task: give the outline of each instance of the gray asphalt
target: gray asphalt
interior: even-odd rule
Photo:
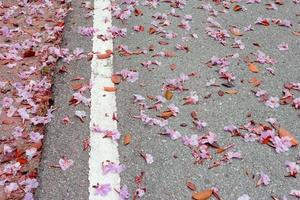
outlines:
[[[241,4],[247,6],[248,12],[233,12],[231,8],[228,14],[221,14],[216,19],[224,28],[228,29],[230,25],[236,25],[240,28],[252,24],[256,31],[246,33],[241,39],[246,46],[245,50],[234,49],[230,46],[234,40],[231,37],[225,47],[207,36],[205,32],[205,23],[208,16],[206,11],[198,9],[201,3],[213,3],[209,1],[189,0],[184,9],[175,11],[180,15],[189,14],[193,16],[191,33],[197,33],[199,38],[186,42],[180,41],[185,32],[177,27],[181,19],[170,16],[171,25],[165,28],[179,34],[177,38],[169,40],[161,38],[157,35],[150,35],[146,32],[150,26],[151,16],[157,12],[166,13],[170,11],[170,6],[162,2],[155,10],[139,5],[143,12],[142,16],[129,18],[125,23],[115,19],[112,25],[128,28],[127,37],[114,40],[114,48],[122,44],[128,46],[130,50],[149,48],[152,43],[155,47],[155,52],[144,55],[125,57],[114,54],[114,71],[117,72],[125,68],[135,69],[139,72],[140,78],[136,83],[123,82],[118,85],[117,100],[117,107],[119,119],[118,129],[122,134],[131,133],[133,137],[131,143],[125,147],[120,141],[119,149],[120,159],[127,167],[126,171],[121,174],[121,185],[127,184],[132,195],[136,189],[135,177],[144,171],[144,185],[147,190],[143,199],[148,200],[164,200],[168,199],[185,200],[191,199],[192,193],[186,186],[187,180],[195,183],[198,191],[213,187],[218,187],[222,200],[235,200],[244,194],[248,194],[253,200],[266,200],[271,199],[271,195],[278,197],[288,194],[291,189],[300,189],[299,175],[296,179],[284,177],[286,170],[284,164],[286,160],[294,161],[299,152],[299,148],[294,148],[285,153],[278,154],[270,147],[256,143],[245,143],[241,138],[233,137],[223,131],[224,126],[231,124],[242,125],[253,119],[257,122],[263,122],[270,117],[276,118],[281,125],[297,135],[295,136],[300,140],[299,112],[290,106],[282,106],[277,109],[272,109],[260,103],[251,91],[253,87],[247,82],[250,78],[255,77],[263,81],[261,88],[266,90],[273,96],[281,96],[284,82],[300,82],[299,64],[300,60],[300,38],[292,35],[290,29],[273,25],[269,27],[258,26],[253,24],[259,16],[292,20],[297,31],[300,18],[296,17],[296,13],[300,13],[300,7],[288,1],[276,11],[266,11],[264,3],[251,5]],[[71,79],[76,76],[84,76],[87,81],[90,75],[89,63],[82,61],[71,63],[69,73],[63,74],[56,74],[54,86],[55,106],[60,108],[55,113],[55,119],[48,128],[48,132],[46,136],[42,164],[40,170],[40,182],[41,186],[37,194],[38,199],[63,199],[86,200],[88,193],[88,152],[82,151],[82,140],[88,136],[88,117],[85,123],[80,123],[78,119],[73,118],[74,108],[67,105],[73,92],[68,85]],[[203,165],[195,164],[190,149],[178,141],[173,141],[160,134],[161,128],[144,126],[141,121],[132,117],[139,114],[139,109],[133,102],[132,98],[133,94],[148,95],[154,96],[162,94],[161,87],[165,79],[178,77],[182,73],[189,74],[196,71],[201,76],[192,78],[184,84],[189,90],[182,93],[175,93],[172,102],[180,108],[180,112],[178,116],[169,120],[169,127],[176,129],[185,135],[202,134],[210,130],[217,134],[219,145],[224,146],[235,143],[236,147],[230,150],[242,152],[243,159],[212,169],[207,168],[213,161],[205,161]],[[217,83],[223,83],[219,78],[215,68],[209,68],[204,64],[213,56],[223,57],[238,52],[241,58],[259,49],[277,59],[278,63],[273,66],[276,76],[271,75],[260,65],[261,72],[255,75],[249,71],[243,62],[234,62],[230,67],[230,71],[234,73],[236,77],[234,89],[238,90],[239,94],[219,96],[217,91],[228,89],[222,86],[218,88],[204,86],[210,78],[216,78]],[[84,1],[73,1],[74,10],[67,19],[67,26],[64,46],[73,49],[77,47],[83,47],[86,51],[90,51],[92,47],[91,41],[74,33],[74,28],[81,25],[90,26],[92,21],[84,19],[81,12],[80,4]],[[176,43],[188,44],[191,52],[176,51],[176,56],[172,58],[152,58],[151,56],[160,51],[170,50],[175,51]],[[59,157],[64,155],[75,160],[75,165],[65,172],[48,167],[58,162]],[[197,111],[200,118],[206,121],[208,125],[202,132],[194,130],[190,115],[191,111]],[[189,95],[189,91],[196,91],[200,98],[199,104],[182,106],[182,99]],[[271,184],[265,187],[256,187],[258,175],[262,171],[266,173],[271,177]],[[149,60],[157,60],[162,62],[161,66],[149,71],[141,67],[140,63]],[[153,154],[154,162],[148,166],[140,155],[141,152]],[[289,45],[289,52],[282,52],[277,49],[277,45],[286,41]],[[68,126],[61,125],[61,119],[68,114],[74,123]],[[145,32],[136,33],[130,28],[135,25],[145,25]],[[165,40],[171,43],[165,47],[158,44],[158,40]],[[89,116],[87,107],[79,105],[76,109],[86,111]],[[169,65],[174,63],[178,66],[175,71],[170,70]],[[158,113],[149,110],[147,114],[155,117]],[[180,127],[181,123],[186,123],[187,127]],[[259,43],[262,47],[257,47],[252,44]],[[207,99],[203,98],[211,93],[211,97]],[[250,111],[252,117],[246,117]],[[213,6],[219,10],[220,6]]]
[[[290,106],[283,106],[274,110],[258,102],[257,98],[249,91],[254,88],[246,82],[254,76],[263,81],[261,88],[267,90],[274,96],[280,97],[284,83],[290,81],[299,82],[300,78],[299,68],[300,56],[300,39],[291,34],[289,29],[275,26],[267,27],[253,25],[258,16],[292,20],[298,29],[299,18],[294,15],[300,11],[299,6],[295,6],[291,1],[285,1],[285,6],[280,6],[278,11],[267,11],[262,3],[258,5],[247,5],[248,12],[233,12],[232,8],[227,15],[220,15],[216,19],[224,28],[228,29],[230,25],[236,25],[240,28],[252,24],[256,31],[246,33],[241,39],[245,44],[246,50],[239,50],[229,47],[233,40],[229,38],[227,46],[223,46],[205,34],[205,22],[208,16],[207,12],[196,8],[202,3],[212,3],[208,1],[189,1],[183,10],[176,9],[177,15],[189,14],[193,16],[191,33],[197,33],[199,38],[185,43],[180,41],[184,32],[176,27],[180,22],[180,20],[170,16],[171,26],[165,28],[179,34],[178,38],[169,40],[170,44],[166,46],[159,46],[158,41],[163,39],[155,35],[150,35],[146,32],[150,26],[151,16],[157,12],[166,13],[170,10],[169,6],[162,3],[155,9],[149,9],[139,5],[143,12],[143,16],[129,18],[125,27],[119,20],[112,21],[115,26],[128,28],[127,37],[115,40],[114,47],[123,44],[128,46],[130,50],[148,48],[151,43],[155,46],[155,51],[144,56],[135,56],[128,58],[114,55],[114,68],[116,72],[124,68],[136,69],[140,74],[140,80],[136,83],[125,82],[118,86],[117,105],[120,120],[118,124],[119,131],[124,134],[130,132],[133,136],[133,141],[129,146],[120,145],[119,149],[121,160],[128,168],[121,176],[122,184],[126,184],[133,193],[135,189],[134,177],[144,171],[146,194],[142,199],[150,200],[167,199],[186,200],[191,198],[192,193],[185,185],[188,180],[196,184],[198,191],[212,187],[219,188],[221,198],[227,200],[235,200],[243,194],[248,194],[252,199],[259,200],[271,199],[271,194],[278,198],[288,194],[291,189],[300,188],[299,178],[284,178],[285,171],[284,160],[295,160],[300,149],[294,149],[286,153],[276,154],[272,148],[256,143],[247,143],[238,138],[233,138],[223,131],[223,127],[230,124],[242,125],[252,119],[258,122],[262,122],[269,117],[275,117],[285,127],[297,134],[296,138],[300,139],[299,131],[300,127],[298,112]],[[172,141],[164,136],[159,135],[160,129],[145,126],[138,120],[131,117],[139,114],[139,110],[133,103],[132,98],[133,94],[157,96],[162,94],[161,88],[163,81],[167,78],[175,78],[181,73],[188,73],[195,72],[200,73],[200,78],[191,78],[184,86],[191,91],[196,91],[201,98],[199,105],[182,106],[182,98],[189,95],[189,91],[180,94],[176,93],[172,102],[180,108],[181,113],[175,118],[169,120],[170,127],[174,128],[186,135],[201,134],[201,132],[193,130],[190,115],[190,111],[197,111],[201,119],[207,122],[208,126],[203,133],[210,130],[216,133],[221,146],[233,143],[237,145],[233,150],[241,152],[244,159],[240,161],[235,160],[230,164],[209,170],[208,166],[213,162],[207,161],[202,165],[196,165],[189,149],[177,141]],[[219,89],[227,90],[223,87],[219,88],[205,87],[207,80],[218,76],[214,68],[209,68],[204,64],[213,56],[223,57],[238,52],[242,58],[258,49],[264,51],[267,55],[271,55],[279,61],[274,67],[276,77],[264,70],[257,74],[250,73],[244,63],[231,65],[230,69],[237,77],[234,88],[240,92],[236,95],[225,95],[221,98],[217,93]],[[174,50],[176,42],[186,44],[190,47],[190,52],[177,51],[175,58],[150,58],[154,53],[166,50]],[[271,185],[264,187],[255,187],[258,175],[262,170],[271,177]],[[151,71],[141,68],[140,62],[155,60],[161,61],[162,65]],[[147,165],[141,156],[140,152],[152,153],[154,160],[153,164]],[[281,52],[277,49],[277,45],[282,42],[287,42],[290,48],[289,52]],[[130,27],[135,25],[145,25],[145,33],[134,33]],[[177,70],[173,73],[168,66],[174,62],[177,66]],[[188,123],[187,128],[180,127],[180,123]],[[151,116],[155,116],[157,112],[147,111]],[[208,93],[212,94],[211,98],[203,99]],[[246,116],[249,112],[253,113],[251,119]],[[261,47],[256,47],[251,43],[259,43]],[[256,180],[251,179],[252,175],[256,175]],[[216,78],[218,83],[223,82]]]
[[[88,107],[81,104],[76,106],[69,105],[69,101],[74,93],[70,84],[77,82],[81,82],[85,84],[89,84],[90,74],[90,63],[85,59],[77,61],[73,61],[69,64],[59,62],[56,71],[53,85],[54,99],[54,107],[58,109],[55,111],[53,120],[47,128],[47,132],[45,136],[42,159],[39,171],[39,180],[40,186],[37,192],[36,198],[42,200],[65,200],[88,199],[88,160],[89,158],[88,151],[83,151],[83,140],[89,137],[89,118],[90,112]],[[77,32],[78,26],[92,26],[92,18],[87,19],[84,17],[83,4],[84,0],[72,1],[72,8],[74,9],[66,19],[66,24],[62,48],[69,48],[71,52],[78,47],[85,49],[85,52],[92,52],[92,43],[91,38],[80,36]],[[57,168],[50,167],[58,164],[58,160],[63,156],[74,161],[74,165],[67,170],[63,171]],[[88,114],[84,124],[74,116],[75,110],[83,110]],[[62,119],[67,116],[70,118],[70,124],[66,125],[62,124]],[[63,74],[58,72],[62,65],[67,67],[68,72]],[[84,78],[84,80],[78,81],[70,81],[78,76]],[[91,94],[87,93],[84,95],[88,96]]]

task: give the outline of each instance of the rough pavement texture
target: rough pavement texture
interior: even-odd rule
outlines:
[[[50,50],[56,48],[61,44],[62,32],[64,25],[64,17],[67,12],[68,8],[66,3],[61,1],[50,2],[32,1],[5,0],[0,2],[0,92],[0,188],[0,199],[30,199],[38,186],[37,179],[37,170],[41,156],[42,139],[44,134],[44,125],[51,121],[51,80],[52,70],[55,66],[57,58]]]
[[[36,198],[42,200],[83,199],[88,199],[88,151],[83,151],[83,141],[89,137],[89,117],[85,118],[85,123],[82,123],[75,115],[75,110],[86,111],[87,117],[89,114],[89,107],[82,105],[69,105],[69,101],[75,91],[71,89],[78,87],[77,83],[85,85],[89,84],[90,74],[90,63],[85,58],[77,61],[73,61],[69,64],[60,62],[56,70],[55,74],[53,90],[54,96],[54,107],[58,109],[53,113],[54,117],[52,122],[47,128],[47,133],[45,137],[41,164],[39,170],[40,176],[39,180],[40,186],[37,192]],[[72,2],[73,11],[67,16],[62,48],[68,48],[72,51],[78,47],[82,48],[87,52],[92,51],[92,43],[91,38],[82,36],[77,33],[78,26],[92,26],[92,18],[85,18],[83,4],[85,1],[81,0]],[[74,160],[74,165],[66,171],[56,168],[50,167],[57,164],[59,159],[64,156]],[[66,126],[63,122],[64,117],[69,117],[70,121]],[[62,66],[66,66],[67,72],[65,73],[59,72]],[[79,77],[83,80],[73,80]],[[90,96],[87,92],[84,96]]]
[[[132,193],[136,188],[134,177],[145,171],[144,182],[147,190],[143,199],[151,200],[166,199],[191,199],[192,192],[185,186],[187,181],[191,181],[196,184],[198,191],[215,186],[219,189],[221,198],[227,200],[234,200],[244,194],[248,194],[253,199],[271,199],[271,195],[278,197],[289,194],[291,189],[300,189],[299,177],[295,178],[285,177],[287,171],[283,163],[287,160],[295,161],[299,152],[299,148],[294,148],[287,152],[278,154],[271,147],[254,142],[245,143],[241,137],[232,137],[223,131],[224,126],[231,124],[239,126],[245,124],[251,120],[264,123],[266,118],[275,117],[281,125],[294,133],[299,141],[300,137],[299,112],[289,105],[273,109],[260,103],[251,90],[258,90],[247,82],[253,77],[263,81],[260,88],[267,90],[271,95],[281,97],[284,83],[289,82],[299,82],[300,42],[299,37],[292,34],[290,29],[274,25],[268,26],[254,25],[257,18],[262,17],[288,19],[293,21],[294,29],[299,29],[298,23],[300,18],[295,15],[300,12],[300,7],[288,0],[276,11],[266,10],[264,3],[247,5],[243,3],[239,5],[246,5],[248,12],[234,12],[231,7],[228,14],[220,14],[216,19],[227,31],[230,25],[235,25],[242,29],[250,24],[254,27],[255,31],[246,33],[241,38],[247,48],[243,50],[232,48],[233,38],[227,39],[228,43],[225,47],[205,34],[205,23],[209,13],[198,8],[203,3],[209,3],[218,10],[222,10],[222,6],[216,6],[210,1],[188,1],[184,9],[175,11],[180,15],[189,14],[193,16],[191,33],[196,33],[199,38],[186,42],[182,42],[181,37],[185,32],[177,27],[181,19],[170,16],[171,25],[164,29],[173,31],[179,34],[177,38],[169,40],[162,38],[157,35],[151,35],[146,32],[151,26],[151,16],[158,12],[167,13],[171,10],[169,5],[161,2],[156,9],[138,6],[143,11],[143,16],[131,17],[124,23],[115,19],[112,25],[128,28],[127,37],[115,39],[114,48],[122,44],[128,46],[129,50],[142,49],[147,49],[151,43],[155,46],[155,52],[150,54],[128,57],[114,56],[114,69],[116,73],[125,68],[135,69],[139,72],[140,78],[136,83],[123,82],[118,86],[117,99],[117,105],[119,118],[118,129],[122,134],[130,132],[133,136],[131,144],[126,146],[120,144],[119,149],[121,162],[127,166],[127,170],[121,176],[122,184],[126,184]],[[203,165],[194,163],[194,159],[189,148],[178,141],[172,141],[165,136],[160,135],[161,129],[147,126],[132,116],[139,115],[139,108],[133,104],[133,94],[148,95],[154,96],[163,94],[161,88],[163,81],[167,78],[177,77],[182,73],[189,74],[196,71],[201,76],[191,78],[184,85],[190,90],[182,93],[175,93],[172,102],[180,108],[178,116],[169,120],[169,126],[186,135],[199,134],[205,133],[209,130],[217,134],[218,141],[222,147],[233,143],[237,146],[230,150],[241,152],[243,159],[212,169],[207,168],[213,161],[205,161]],[[269,73],[263,65],[258,65],[261,71],[256,74],[250,72],[243,61],[230,65],[230,71],[234,73],[236,77],[234,89],[240,91],[235,95],[229,95],[219,96],[217,91],[229,89],[225,87],[205,87],[207,81],[215,77],[218,84],[225,82],[219,79],[215,67],[209,68],[205,65],[213,56],[222,57],[239,52],[241,59],[257,50],[261,50],[276,59],[278,63],[273,66],[275,76]],[[174,51],[176,43],[188,45],[191,50],[187,53],[177,50],[174,58],[150,58],[159,51],[170,50]],[[191,111],[197,111],[200,118],[207,122],[208,126],[201,132],[194,130],[190,115]],[[200,98],[199,104],[182,106],[182,98],[189,95],[189,91],[197,91]],[[255,187],[261,170],[271,177],[270,185],[263,187]],[[141,67],[140,63],[149,60],[157,60],[162,62],[162,66],[156,66],[150,71]],[[154,160],[153,164],[147,165],[140,155],[141,152],[153,154]],[[283,42],[289,43],[289,51],[279,51],[277,45]],[[133,25],[141,25],[145,26],[145,32],[137,33],[132,30]],[[159,45],[158,40],[165,40],[171,44],[165,46]],[[168,66],[174,63],[178,66],[174,73]],[[159,113],[149,110],[145,112],[153,116]],[[188,127],[180,127],[180,123],[186,123]],[[210,98],[204,99],[208,94],[212,94]],[[260,47],[254,46],[253,43],[259,43]],[[252,117],[246,117],[250,112]],[[296,199],[289,196],[288,199]],[[214,159],[218,157],[213,154]],[[299,96],[299,92],[294,93]]]

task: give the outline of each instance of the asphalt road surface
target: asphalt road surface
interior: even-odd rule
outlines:
[[[153,200],[164,200],[169,199],[184,200],[191,199],[193,192],[186,186],[187,182],[195,183],[197,192],[213,187],[218,188],[221,199],[228,200],[236,200],[245,193],[255,200],[267,200],[273,197],[281,198],[286,195],[288,199],[298,199],[289,195],[291,189],[300,190],[299,175],[295,178],[287,176],[285,161],[297,161],[299,154],[298,146],[289,148],[286,152],[277,153],[273,147],[256,141],[250,142],[241,137],[231,137],[230,133],[224,131],[224,127],[232,124],[240,128],[252,120],[257,124],[266,122],[267,118],[275,118],[281,126],[293,133],[296,139],[300,140],[299,110],[292,105],[281,105],[277,108],[272,108],[254,94],[259,88],[268,92],[271,96],[281,98],[285,83],[290,82],[300,82],[300,37],[291,32],[300,30],[299,21],[300,5],[286,0],[283,5],[276,4],[277,10],[267,10],[265,2],[250,4],[242,3],[229,3],[229,9],[225,9],[222,4],[218,5],[211,1],[188,0],[185,6],[179,2],[172,4],[168,1],[160,1],[156,8],[144,5],[142,1],[135,8],[141,9],[142,15],[136,16],[132,13],[128,20],[113,19],[113,26],[127,29],[126,36],[115,38],[114,43],[113,70],[117,73],[126,68],[139,73],[139,78],[136,82],[124,81],[117,85],[116,97],[118,120],[118,130],[122,134],[119,144],[119,152],[120,162],[126,166],[126,170],[121,173],[121,185],[127,185],[131,194],[131,200],[137,188],[145,189],[145,195],[140,199]],[[55,119],[48,128],[40,172],[40,188],[37,194],[38,199],[48,200],[53,199],[88,199],[88,152],[82,150],[82,141],[89,136],[88,116],[83,123],[73,117],[75,110],[67,104],[73,92],[69,86],[70,80],[76,76],[84,77],[85,84],[90,78],[90,63],[85,61],[71,62],[68,73],[62,74],[56,73],[54,87],[55,106],[59,108],[55,113]],[[181,139],[173,140],[163,134],[166,127],[179,131],[183,136],[204,135],[210,131],[215,133],[218,146],[223,147],[234,144],[231,148],[219,154],[209,145],[210,156],[201,163],[196,163],[195,154],[199,149],[184,145]],[[92,26],[92,19],[86,19],[81,13],[83,1],[72,1],[74,10],[68,18],[64,45],[71,49],[82,46],[87,52],[92,50],[92,41],[77,34],[75,30],[77,26]],[[143,110],[145,115],[162,120],[158,116],[172,103],[179,108],[179,115],[170,117],[165,127],[146,125],[139,118],[141,106],[134,102],[133,95],[142,95],[148,107]],[[163,101],[161,110],[148,109],[156,103],[155,97],[159,95],[165,96],[165,84],[167,79],[175,79],[183,73],[189,75],[189,80],[184,81],[184,91],[173,90],[173,99]],[[222,29],[226,29],[230,37],[226,39],[225,45],[215,40],[206,33],[209,25],[207,21],[209,17],[218,22]],[[219,65],[210,66],[209,60],[214,56],[220,58],[226,57],[230,62],[228,71],[234,74],[235,80],[229,82],[219,77]],[[74,166],[64,172],[48,167],[64,155],[74,159]],[[234,159],[210,169],[214,162],[221,159],[229,151],[241,153],[242,159]],[[255,61],[257,49],[277,60],[275,64],[263,64]],[[184,105],[183,98],[189,96],[192,90],[199,96],[199,103]],[[193,111],[197,112],[197,118],[206,122],[206,127],[196,129],[191,115]],[[268,174],[271,184],[256,186],[261,172]],[[289,20],[294,24],[291,28],[277,25],[271,19]],[[120,45],[126,45],[130,51],[137,52],[132,55],[122,55],[117,51]],[[218,13],[217,17],[211,16],[211,12],[200,8],[204,5],[210,4]],[[256,73],[249,69],[245,61],[255,63],[260,72]],[[258,17],[270,18],[269,24],[255,24]],[[241,39],[245,48],[233,48],[234,39]],[[126,134],[132,134],[130,144],[124,146],[122,137]],[[244,35],[233,34],[228,30],[233,26],[239,28]],[[67,126],[62,125],[61,120],[68,115],[73,123]],[[179,25],[184,17],[191,27],[190,31]],[[152,64],[147,68],[140,63],[148,61],[161,62],[159,66]],[[263,82],[255,88],[249,81],[253,77]],[[288,51],[280,51],[277,46],[282,43],[288,43]],[[153,155],[153,163],[148,164],[143,157],[147,154]],[[137,187],[135,177],[143,173],[142,183]],[[145,31],[137,32],[131,27],[139,25],[143,26]],[[182,5],[182,8],[176,8],[176,13],[171,13],[171,6]],[[243,31],[250,23],[254,31]],[[178,44],[186,46],[183,50],[175,50]],[[300,97],[300,91],[293,90],[294,97]],[[215,79],[213,86],[206,86],[211,79]],[[88,107],[77,108],[77,110],[86,110],[89,117]],[[153,20],[158,23],[157,27],[150,24]],[[178,35],[174,38],[168,38],[173,33]],[[163,18],[156,13],[166,14]],[[154,15],[162,19],[155,20]],[[150,27],[157,29],[148,31]],[[241,8],[233,7],[238,4]],[[156,28],[161,27],[161,32]],[[168,52],[163,54],[158,52]]]

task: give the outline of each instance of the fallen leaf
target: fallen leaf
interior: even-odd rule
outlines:
[[[212,196],[213,190],[211,189],[207,189],[200,192],[197,192],[192,195],[192,198],[195,200],[207,200]]]
[[[225,90],[224,92],[231,95],[239,93],[238,92],[238,90],[230,89],[229,90]]]
[[[35,51],[29,50],[25,51],[23,54],[23,58],[30,57],[36,56],[35,55]]]
[[[159,44],[162,45],[168,45],[169,43],[165,41],[159,41]]]
[[[139,16],[143,14],[141,10],[141,9],[136,8],[134,11],[135,16]]]
[[[284,4],[284,0],[275,0],[275,3],[279,5],[283,5]]]
[[[251,84],[253,85],[251,86],[258,87],[262,82],[263,81],[256,79],[258,78],[254,77],[250,79],[249,82]]]
[[[191,113],[191,117],[195,120],[198,120],[197,112],[196,111],[192,111]]]
[[[270,24],[268,20],[265,19],[260,22],[263,26],[269,26]]]
[[[293,96],[286,96],[288,97],[281,98],[279,102],[280,102],[281,105],[285,105],[290,104],[293,102],[294,98]]]
[[[297,36],[300,36],[300,31],[292,31],[293,34]]]
[[[151,26],[148,30],[149,35],[150,34],[152,34],[156,33],[156,29],[152,27]]]
[[[22,157],[18,158],[15,160],[20,163],[22,165],[28,163],[28,160]]]
[[[111,77],[111,81],[115,84],[119,84],[122,80],[122,76],[117,74],[113,74]]]
[[[81,89],[83,87],[83,83],[76,82],[71,84],[72,89],[76,91],[77,90]]]
[[[162,118],[166,119],[170,118],[172,115],[173,117],[173,115],[172,111],[171,111],[168,110],[163,112],[159,115],[156,116]]]
[[[219,90],[218,93],[219,96],[224,96],[224,92],[221,90]]]
[[[216,153],[219,154],[224,152],[226,150],[224,148],[220,147],[216,149]]]
[[[233,8],[233,9],[235,12],[243,10],[242,9],[242,7],[238,5],[235,5]]]
[[[254,46],[260,47],[262,46],[258,43],[253,43]]]
[[[106,50],[106,52],[102,54],[98,54],[97,57],[100,59],[106,59],[111,57],[112,53],[112,51],[110,50]]]
[[[170,64],[170,66],[169,66],[172,71],[176,70],[176,66],[177,68],[176,64]]]
[[[291,142],[292,146],[295,146],[299,144],[298,140],[296,138],[292,133],[287,130],[283,128],[279,128],[278,131],[278,135],[281,137],[287,137],[291,138]]]
[[[258,73],[259,71],[258,67],[254,64],[253,63],[249,63],[248,66],[249,71],[253,72],[254,73]]]
[[[165,53],[165,57],[173,57],[177,54],[173,51],[166,51]]]
[[[106,86],[108,87],[104,87],[104,91],[109,92],[116,92],[117,90],[117,88],[115,87]]]
[[[129,133],[128,133],[124,135],[123,142],[124,145],[127,145],[131,143],[132,135]]]
[[[242,36],[243,35],[240,31],[240,30],[234,27],[232,27],[228,30],[235,36]]]
[[[167,100],[171,100],[173,98],[173,94],[170,90],[166,90],[164,94],[164,96]]]
[[[196,185],[193,183],[189,181],[186,183],[186,185],[190,190],[195,191],[196,189]]]

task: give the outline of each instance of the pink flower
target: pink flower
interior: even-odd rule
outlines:
[[[185,99],[184,105],[189,104],[197,104],[199,102],[199,98],[195,91],[192,91],[190,94],[190,96],[184,98],[184,101]]]
[[[31,192],[32,190],[37,188],[39,184],[37,180],[38,179],[32,178],[28,178],[20,182],[20,185],[25,186],[25,191],[27,192]]]
[[[108,33],[110,33],[110,38],[115,39],[119,37],[125,37],[127,32],[127,29],[125,28],[119,28],[115,26],[111,26],[113,27],[109,27],[107,30]]]
[[[231,161],[233,159],[242,159],[242,156],[240,152],[234,152],[230,151],[228,152],[224,155],[224,159],[228,161]]]
[[[3,151],[4,155],[8,154],[14,151],[14,149],[7,144],[4,144],[3,147]]]
[[[9,164],[4,165],[3,171],[5,174],[9,174],[16,175],[17,173],[21,168],[21,164],[19,162],[15,162],[14,164],[9,163]]]
[[[236,78],[233,73],[232,73],[228,71],[228,67],[223,67],[225,68],[221,68],[218,73],[219,73],[219,76],[220,78],[228,80],[229,82],[235,80]]]
[[[74,161],[70,159],[60,158],[59,161],[59,165],[62,170],[65,171],[71,167],[74,163]]]
[[[115,73],[118,74],[122,75],[122,78],[130,82],[134,82],[138,80],[139,76],[139,73],[135,71],[133,71],[126,69],[122,69],[124,70],[120,70],[122,71]]]
[[[277,19],[272,19],[272,22],[280,26],[285,26],[283,27],[291,28],[293,26],[291,21],[289,20],[283,19],[285,20]]]
[[[88,98],[84,96],[79,92],[75,92],[77,93],[73,93],[73,100],[76,100],[76,104],[75,102],[76,105],[81,103],[81,101],[84,105],[89,106],[91,101],[91,98]]]
[[[278,49],[281,51],[288,51],[289,48],[287,43],[282,43],[278,45]]]
[[[28,159],[29,160],[31,160],[37,153],[37,148],[32,147],[28,149],[27,148],[25,152]]]
[[[23,200],[34,200],[33,194],[31,192],[27,192],[25,195]]]
[[[172,112],[173,116],[177,116],[177,115],[179,112],[179,108],[174,105],[175,104],[170,104],[167,108]]]
[[[116,173],[118,174],[125,170],[125,166],[122,164],[117,164],[112,162],[108,162],[104,164],[103,162],[102,167],[102,172],[104,175],[110,173]]]
[[[298,166],[295,162],[287,161],[286,160],[285,164],[287,171],[288,172],[290,176],[295,177],[296,177],[296,176],[300,171],[300,169],[299,164]]]
[[[246,194],[244,194],[241,196],[236,200],[250,200],[250,196]]]
[[[290,193],[290,195],[300,198],[300,190],[291,190]]]
[[[151,154],[147,154],[147,152],[144,156],[144,158],[147,164],[152,164],[154,161],[153,156]]]
[[[78,27],[78,33],[79,33],[84,36],[89,36],[89,37],[94,35],[94,33],[95,33],[99,30],[94,28],[94,27]]]
[[[187,31],[188,31],[192,28],[191,27],[188,21],[186,20],[182,20],[180,24],[178,26],[183,29]]]
[[[201,120],[198,120],[193,122],[195,125],[197,129],[201,130],[207,126],[207,123],[206,122]]]
[[[204,143],[212,144],[217,141],[216,136],[217,138],[216,134],[210,131],[209,131],[207,135],[206,135],[204,139],[200,140]]]
[[[224,127],[224,131],[230,132],[232,134],[239,132],[237,127],[236,126],[231,124],[231,125],[226,126]]]
[[[121,187],[120,190],[119,195],[120,193],[120,200],[124,200],[129,199],[130,195],[129,190],[128,192],[128,187],[125,185]]]
[[[11,182],[13,183],[9,183],[7,186],[6,185],[4,189],[6,194],[10,194],[18,189],[19,187],[17,183]]]
[[[268,18],[264,18],[258,17],[256,21],[255,20],[255,24],[261,24],[259,25],[269,24],[270,23],[270,19]]]
[[[2,106],[5,108],[9,108],[12,104],[13,103],[13,99],[9,97],[4,97],[2,101]]]
[[[263,96],[268,95],[267,91],[260,89],[254,94],[258,97],[259,97]]]
[[[273,118],[271,117],[265,120],[265,121],[270,123],[271,125],[276,126],[278,125],[278,122],[276,118]]]
[[[30,140],[31,142],[36,143],[40,142],[43,138],[45,136],[42,135],[38,132],[30,132],[29,134]]]
[[[93,186],[95,189],[95,193],[93,194],[103,196],[107,196],[109,192],[111,192],[112,189],[110,184],[101,184],[97,183],[97,185]]]
[[[272,128],[272,130],[267,130],[262,132],[259,139],[260,143],[267,144],[271,139],[275,137],[275,132]]]
[[[83,122],[85,117],[87,116],[85,111],[76,110],[75,112],[75,116],[77,117]]]
[[[278,108],[280,104],[279,103],[279,98],[277,97],[271,97],[265,102],[265,106],[266,105],[274,109],[274,108]]]
[[[244,141],[247,142],[253,142],[258,140],[259,139],[258,135],[257,135],[253,133],[246,133],[244,136]]]
[[[116,141],[116,140],[120,139],[120,135],[121,135],[119,131],[117,130],[107,130],[103,132],[104,136],[105,137],[109,137]]]
[[[235,40],[235,41],[232,45],[233,48],[238,48],[242,50],[245,49],[245,46],[241,40]]]
[[[275,3],[271,2],[271,3],[266,4],[266,8],[270,10],[278,10],[278,8]]]
[[[218,28],[206,27],[205,30],[208,35],[213,38],[217,41],[224,45],[226,44],[226,38],[230,38],[230,36],[227,31],[227,30],[222,29]]]
[[[260,177],[257,183],[257,186],[263,185],[266,186],[270,184],[270,180],[269,176],[262,172],[260,173]]]
[[[246,32],[250,31],[254,31],[254,29],[253,29],[251,24],[245,27],[244,28],[245,33]]]
[[[296,98],[293,100],[293,105],[296,109],[300,109],[300,97]]]
[[[271,141],[274,145],[275,147],[275,151],[278,153],[284,152],[288,151],[292,144],[291,143],[291,139],[287,137],[279,138],[281,137],[276,136],[272,138]]]
[[[256,61],[262,64],[275,64],[276,62],[276,60],[270,56],[268,56],[263,52],[259,50],[257,50],[257,52],[255,54],[257,57]]]
[[[138,188],[136,191],[136,195],[139,197],[143,197],[145,193],[145,189],[143,188]]]
[[[134,101],[134,103],[143,102],[145,101],[145,98],[143,96],[136,94],[133,95]]]
[[[165,133],[163,134],[168,135],[169,135],[169,137],[173,140],[179,139],[181,136],[180,132],[176,131],[172,129],[166,128]]]
[[[182,137],[182,141],[184,145],[191,146],[198,146],[199,142],[198,141],[198,136],[196,135],[192,135],[191,137],[185,136]]]
[[[17,110],[19,114],[23,121],[24,124],[25,120],[29,120],[30,118],[29,113],[28,113],[26,108],[21,108]]]
[[[75,56],[81,58],[83,53],[84,53],[84,49],[82,48],[77,48],[79,47],[75,48],[75,50],[73,50],[74,57]]]

